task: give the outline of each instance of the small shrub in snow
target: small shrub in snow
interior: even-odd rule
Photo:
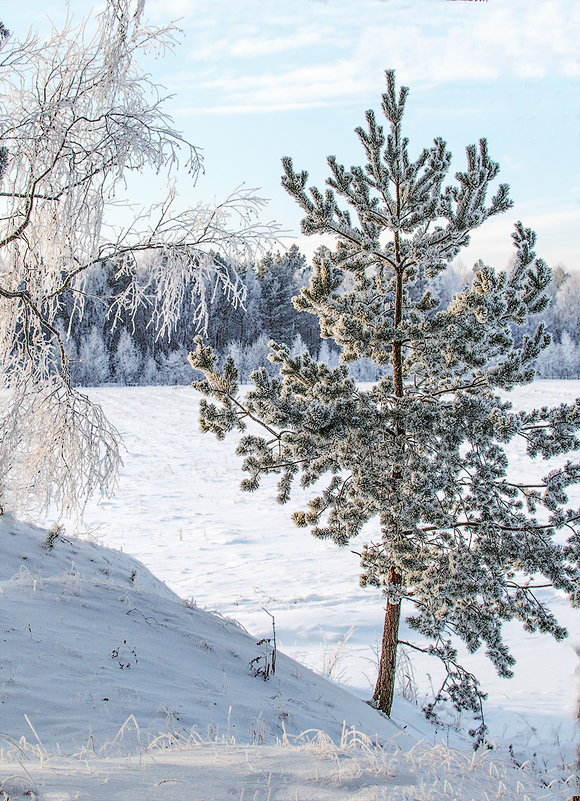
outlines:
[[[112,650],[111,658],[116,661],[120,669],[129,669],[134,665],[138,663],[138,660],[135,648],[130,646],[127,642],[127,640],[123,640],[123,644],[120,646]]]
[[[261,676],[265,681],[269,679],[270,675],[275,674],[276,670],[277,647],[276,638],[275,620],[272,614],[264,610],[272,618],[272,627],[273,633],[271,638],[262,638],[255,643],[263,648],[263,652],[249,662],[252,675],[257,676]]]
[[[48,531],[44,544],[44,548],[49,551],[53,549],[57,540],[64,535],[65,531],[64,526],[54,523]]]

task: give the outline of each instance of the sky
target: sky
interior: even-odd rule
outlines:
[[[439,136],[445,138],[453,154],[452,173],[465,167],[465,146],[486,136],[491,157],[501,164],[500,180],[510,183],[514,209],[488,222],[473,236],[471,247],[460,256],[469,267],[479,257],[501,269],[514,251],[509,237],[518,218],[538,232],[537,251],[551,266],[562,262],[570,269],[580,269],[580,180],[579,157],[580,65],[580,4],[568,0],[145,0],[145,15],[156,25],[175,20],[182,31],[175,52],[146,66],[172,97],[166,105],[180,130],[203,151],[205,171],[195,185],[179,181],[183,204],[222,199],[242,183],[270,200],[264,218],[276,220],[310,256],[317,243],[300,237],[300,210],[280,186],[281,156],[292,155],[296,168],[309,170],[311,182],[321,187],[327,175],[326,158],[331,153],[347,166],[363,162],[363,154],[354,130],[363,121],[366,108],[379,110],[385,69],[395,68],[398,83],[410,86],[405,126],[413,156]],[[19,34],[31,25],[46,30],[48,15],[58,26],[66,10],[63,0],[27,0],[25,8],[16,0],[0,0],[0,11],[8,28]],[[96,4],[89,0],[71,0],[69,6],[75,17],[85,16]]]

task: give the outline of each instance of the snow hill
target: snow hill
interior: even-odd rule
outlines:
[[[272,661],[272,643],[259,644],[239,624],[185,603],[141,564],[123,553],[20,523],[7,514],[0,518],[0,586],[2,605],[2,654],[0,658],[0,699],[1,729],[15,739],[39,740],[47,750],[70,752],[89,742],[98,748],[115,737],[128,719],[135,720],[121,735],[126,743],[136,737],[145,744],[168,732],[189,737],[192,732],[204,739],[233,738],[240,743],[270,742],[311,729],[323,729],[331,738],[339,741],[344,725],[384,740],[398,735],[409,742],[396,725],[341,688],[278,652],[274,672],[265,681],[263,674]]]
[[[490,751],[476,754],[421,743],[353,695],[278,652],[274,672],[265,680],[262,671],[273,655],[236,623],[186,603],[136,560],[120,552],[68,536],[55,528],[47,530],[23,524],[6,514],[0,518],[0,632],[0,800],[5,801],[34,798],[58,801],[109,799],[235,801],[390,799],[564,799],[571,786],[548,782],[528,767],[520,767]]]

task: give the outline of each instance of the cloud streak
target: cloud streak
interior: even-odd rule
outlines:
[[[284,6],[284,15],[274,13],[271,6],[247,0],[242,16],[228,15],[229,0],[214,0],[212,12],[223,20],[212,40],[210,27],[203,26],[203,34],[192,48],[187,38],[192,60],[212,76],[197,83],[197,88],[214,99],[200,103],[206,113],[221,113],[226,108],[239,114],[313,107],[355,101],[380,88],[384,68],[395,67],[404,82],[430,83],[494,81],[503,77],[531,79],[554,75],[571,78],[580,76],[578,44],[580,37],[580,6],[567,0],[492,0],[484,4],[418,0],[414,5],[399,1],[360,0],[356,12],[347,0],[330,0],[325,3],[303,0]]]

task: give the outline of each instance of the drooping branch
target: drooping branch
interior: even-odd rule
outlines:
[[[199,149],[183,137],[165,111],[164,95],[138,63],[145,53],[170,51],[178,39],[175,26],[151,27],[143,20],[143,4],[137,0],[114,0],[91,24],[75,24],[70,15],[61,31],[54,29],[44,42],[34,36],[21,43],[10,39],[0,57],[0,352],[2,359],[2,384],[27,413],[24,417],[14,399],[3,403],[0,413],[0,493],[14,507],[46,507],[51,498],[74,505],[76,481],[80,506],[87,492],[111,490],[115,465],[119,464],[119,439],[102,414],[70,386],[65,338],[56,320],[66,303],[73,307],[69,319],[82,316],[90,271],[103,263],[114,272],[119,290],[107,302],[111,326],[148,308],[154,331],[169,335],[176,324],[177,311],[186,292],[196,300],[194,313],[202,328],[207,316],[205,289],[219,284],[234,303],[240,301],[240,285],[232,263],[276,242],[277,226],[259,222],[264,202],[253,190],[238,188],[220,204],[181,209],[172,186],[162,203],[135,213],[128,197],[123,197],[129,173],[147,171],[170,178],[181,163],[194,181],[202,167]],[[52,449],[43,450],[35,439],[42,434],[35,416],[44,410],[55,431]],[[48,460],[45,470],[31,454],[39,452]],[[54,397],[63,403],[62,415],[57,414]],[[119,217],[129,221],[122,226],[114,225]],[[65,421],[72,433],[65,434]]]

